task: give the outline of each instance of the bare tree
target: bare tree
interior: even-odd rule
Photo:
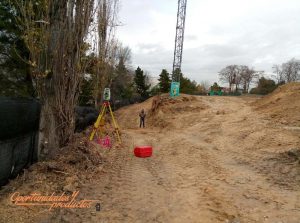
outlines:
[[[117,47],[116,58],[116,63],[115,70],[111,76],[110,85],[111,87],[113,80],[114,82],[117,77],[118,81],[123,82],[123,85],[129,85],[129,83],[133,76],[129,74],[129,72],[127,68],[130,65],[131,61],[131,49],[128,47],[123,47],[121,43],[119,43]]]
[[[287,62],[282,64],[282,71],[284,78],[287,83],[295,81],[300,79],[300,61],[293,58]]]
[[[118,47],[118,43],[115,39],[115,28],[118,24],[117,23],[117,17],[119,4],[119,0],[97,0],[97,18],[98,50],[99,61],[97,74],[95,74],[95,82],[94,91],[95,107],[98,107],[99,102],[103,88],[107,85],[111,85],[112,81],[112,68],[115,66],[116,62]]]
[[[131,50],[128,46],[124,47],[120,44],[118,48],[118,55],[117,53],[119,63],[121,63],[125,65],[131,62],[131,58],[132,54]]]
[[[203,90],[207,92],[209,91],[210,85],[208,81],[206,80],[202,81],[201,81],[200,85]]]
[[[276,79],[277,84],[279,84],[285,82],[284,79],[283,73],[282,70],[281,65],[276,64],[271,68],[273,68],[273,72],[276,74],[272,76],[274,77],[272,78]]]
[[[75,126],[74,115],[74,110],[78,97],[80,83],[84,66],[81,59],[83,52],[84,40],[91,20],[91,16],[94,5],[94,0],[53,0],[43,1],[39,4],[32,0],[24,1],[14,0],[14,4],[20,12],[20,16],[18,20],[24,31],[24,40],[30,52],[30,56],[31,72],[38,95],[42,103],[41,124],[41,129],[44,145],[49,149],[53,150],[66,144],[73,136]]]
[[[241,70],[242,72],[241,67],[242,66],[238,66],[236,70],[234,81],[235,87],[235,92],[238,92],[239,88],[240,85],[242,80],[241,75]]]
[[[219,77],[222,82],[230,84],[229,85],[230,93],[232,90],[232,88],[235,83],[240,79],[238,78],[239,72],[239,66],[237,65],[230,65],[222,69],[219,73]]]
[[[273,72],[275,73],[275,77],[278,83],[287,82],[287,83],[292,82],[299,80],[300,80],[300,60],[297,60],[293,58],[287,62],[282,64],[283,65],[274,65],[273,68]]]
[[[256,71],[252,68],[251,70],[248,66],[242,65],[229,65],[221,70],[219,73],[220,80],[225,83],[229,83],[229,88],[231,92],[233,89],[233,85],[235,85],[235,92],[236,90],[237,92],[240,87],[242,84],[243,92],[246,93],[249,91],[250,84],[259,76],[259,71]]]
[[[252,68],[251,69],[247,66],[242,66],[244,65],[240,66],[240,73],[241,83],[243,87],[243,92],[248,94],[250,85],[252,83],[254,79],[258,77],[258,73]]]
[[[146,86],[148,86],[149,89],[153,83],[153,77],[151,76],[149,71],[145,70],[144,72],[145,78],[145,82]]]

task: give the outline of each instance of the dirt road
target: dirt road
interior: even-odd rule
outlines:
[[[19,222],[144,222],[172,222],[235,223],[242,222],[295,223],[300,223],[300,161],[294,156],[293,149],[300,147],[299,127],[292,127],[285,124],[275,122],[269,116],[256,112],[252,104],[257,98],[245,97],[204,97],[182,96],[175,100],[167,100],[160,104],[154,112],[150,112],[153,100],[120,109],[117,113],[118,119],[122,128],[123,147],[111,150],[107,154],[111,161],[96,178],[93,183],[80,184],[80,192],[84,198],[100,199],[101,211],[97,213],[94,209],[80,210],[57,210],[53,212],[18,209],[20,216],[15,215],[16,207],[12,205],[0,208],[7,217],[5,222],[16,222],[19,216],[23,218]],[[137,145],[153,145],[154,153],[151,158],[143,159],[134,157],[132,149]],[[144,107],[148,113],[145,129],[138,129],[137,112]],[[1,202],[7,203],[6,199]]]
[[[281,159],[281,155],[287,150],[299,145],[299,131],[289,131],[269,121],[264,117],[254,112],[250,104],[254,99],[249,98],[219,97],[197,97],[192,103],[186,102],[176,113],[165,115],[165,120],[173,126],[164,130],[155,128],[141,129],[127,129],[124,137],[128,146],[125,150],[120,151],[119,157],[114,168],[109,171],[105,186],[100,188],[96,185],[92,191],[98,191],[102,199],[103,208],[101,213],[88,217],[91,222],[234,222],[282,222],[296,223],[300,222],[299,166],[293,166],[295,162]],[[132,154],[133,145],[150,145],[155,149],[153,157],[146,159],[135,158]],[[132,115],[141,105],[136,106],[123,111],[124,117]],[[296,175],[290,176],[290,171]]]

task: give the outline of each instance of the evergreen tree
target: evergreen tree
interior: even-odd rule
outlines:
[[[155,86],[151,88],[150,92],[150,96],[154,96],[159,94],[161,92],[159,84],[155,85]]]
[[[174,79],[174,81],[180,81],[182,77],[183,74],[182,73],[180,69],[178,68],[176,68],[173,72],[172,76]]]
[[[112,95],[115,100],[131,99],[133,92],[132,80],[133,76],[131,75],[129,71],[126,67],[123,59],[120,59],[118,64],[115,69],[115,77],[112,82]]]
[[[274,91],[278,86],[279,85],[276,85],[275,81],[270,79],[267,79],[263,77],[262,76],[259,80],[258,84],[256,88],[252,88],[250,92],[252,94],[260,94],[265,95],[270,93]]]
[[[180,69],[177,68],[174,72],[175,81],[176,80],[180,79],[180,91],[181,93],[192,94],[197,94],[197,83],[195,81],[191,81],[189,78],[185,77],[184,76],[180,70]]]
[[[160,75],[159,74],[160,78],[158,79],[159,81],[159,85],[160,91],[165,93],[170,91],[170,85],[171,81],[170,76],[166,69],[163,69]]]
[[[22,38],[22,27],[17,24],[16,17],[19,13],[19,12],[9,0],[2,0],[0,3],[0,68],[1,66],[0,73],[0,95],[11,96],[33,96],[33,88],[28,63],[29,53],[27,48]]]
[[[90,75],[84,75],[84,77],[81,84],[81,89],[79,97],[79,105],[82,106],[89,106],[93,105],[93,81],[91,77],[88,76]]]
[[[182,73],[180,73],[180,92],[188,94],[196,94],[197,90],[197,83],[195,81],[191,81],[189,78],[185,77],[184,77]]]
[[[221,90],[221,88],[215,81],[214,84],[209,88],[213,91],[216,92]]]
[[[139,66],[135,71],[134,83],[135,83],[137,93],[144,99],[150,96],[148,91],[150,87],[151,86],[146,83],[146,76],[143,71]]]

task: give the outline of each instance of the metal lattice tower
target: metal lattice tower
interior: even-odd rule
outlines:
[[[177,18],[176,33],[175,42],[174,59],[173,64],[172,81],[175,82],[180,82],[180,77],[182,58],[183,48],[184,36],[185,22],[186,12],[186,8],[187,0],[178,0],[178,7]]]

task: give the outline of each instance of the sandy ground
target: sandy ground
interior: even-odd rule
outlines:
[[[249,98],[198,97],[196,101],[185,103],[186,107],[192,106],[197,109],[188,112],[184,111],[169,116],[166,120],[173,119],[172,129],[160,132],[154,129],[132,130],[127,131],[133,145],[152,145],[154,149],[154,156],[149,159],[140,159],[129,156],[133,147],[128,148],[129,159],[121,169],[121,172],[115,171],[111,182],[111,197],[106,201],[110,203],[108,210],[103,212],[103,221],[112,222],[238,222],[300,222],[300,198],[299,181],[286,180],[282,172],[289,172],[289,166],[277,173],[269,173],[274,171],[273,163],[267,160],[274,156],[274,152],[279,153],[299,144],[299,132],[290,132],[272,124],[259,115],[254,113],[249,104],[253,99]],[[202,109],[205,104],[207,109]]]
[[[270,118],[256,111],[252,105],[256,98],[246,97],[201,97],[183,96],[183,100],[174,104],[171,100],[168,105],[161,106],[152,118],[149,112],[152,102],[148,101],[121,109],[117,114],[122,129],[123,147],[110,152],[112,161],[102,173],[96,178],[92,184],[85,184],[80,189],[83,196],[88,198],[99,199],[101,204],[101,211],[89,210],[65,210],[35,215],[34,222],[171,222],[236,223],[241,222],[300,223],[300,164],[298,159],[288,155],[293,148],[300,148],[300,132],[299,127],[291,126],[276,122]],[[145,159],[134,157],[133,148],[138,145],[152,145],[154,152],[153,157]],[[137,113],[141,108],[145,108],[149,114],[146,120],[146,129],[137,128]],[[33,218],[28,218],[25,222],[32,222]]]

